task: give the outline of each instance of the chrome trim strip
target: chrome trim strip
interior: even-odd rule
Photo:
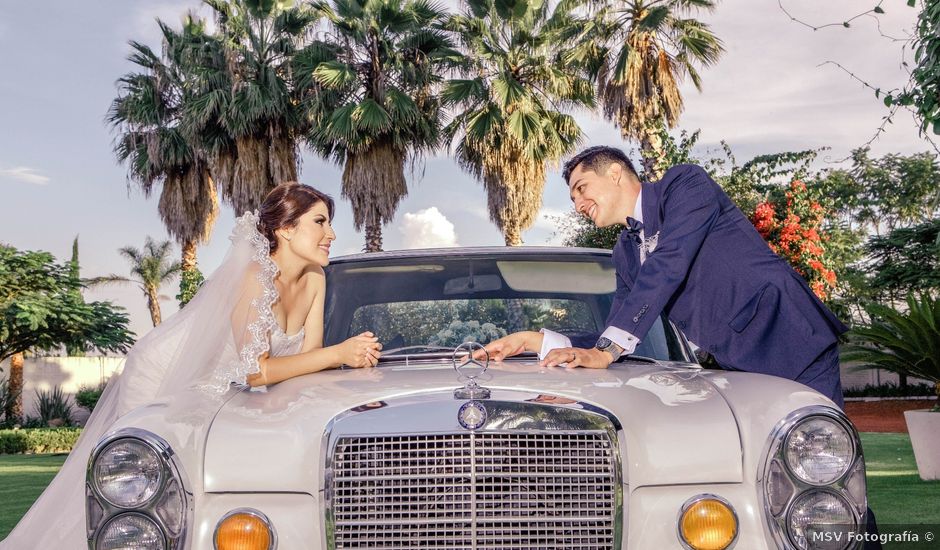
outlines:
[[[245,507],[240,507],[229,511],[218,520],[214,529],[212,539],[213,549],[218,550],[216,541],[219,528],[224,521],[230,517],[237,514],[244,514],[253,516],[264,522],[271,534],[271,540],[267,550],[275,550],[278,545],[278,541],[277,532],[269,518],[263,513],[257,509]]]
[[[168,544],[168,550],[175,550],[187,547],[191,536],[190,526],[193,522],[193,498],[188,477],[173,449],[163,438],[151,432],[136,428],[124,428],[106,436],[95,446],[86,465],[85,504],[87,511],[87,498],[94,498],[102,510],[102,519],[93,531],[89,532],[86,516],[86,534],[89,550],[97,550],[97,537],[103,527],[113,518],[126,512],[133,512],[143,515],[156,523],[164,534]],[[151,500],[143,505],[135,508],[124,508],[113,505],[98,492],[94,472],[94,464],[100,454],[112,443],[120,439],[135,439],[147,445],[157,454],[163,465],[163,473],[160,485]],[[179,535],[175,537],[171,536],[168,528],[156,512],[156,507],[167,487],[173,480],[178,484],[183,502],[184,515]]]
[[[793,411],[778,423],[768,438],[764,448],[761,467],[758,471],[757,483],[764,512],[764,517],[779,549],[798,550],[791,542],[787,523],[793,502],[802,494],[810,490],[829,489],[851,504],[852,511],[859,528],[865,529],[867,512],[859,513],[858,508],[867,510],[867,483],[864,503],[859,507],[854,506],[854,502],[845,487],[845,482],[857,468],[861,467],[863,478],[865,467],[862,447],[858,432],[843,412],[832,407],[820,405],[813,405]],[[820,486],[807,483],[791,473],[784,455],[783,443],[796,425],[813,417],[822,417],[835,421],[849,433],[854,446],[856,458],[837,481],[831,484]],[[780,462],[795,490],[778,516],[772,514],[766,488],[766,484],[771,464],[775,458]],[[858,548],[861,542],[857,541],[846,550]]]
[[[704,500],[714,500],[722,503],[731,511],[735,525],[735,533],[732,541],[722,550],[729,550],[735,547],[740,535],[740,523],[738,515],[733,505],[726,499],[718,495],[710,493],[703,493],[687,499],[680,508],[677,516],[676,529],[677,538],[682,546],[686,550],[695,550],[685,540],[682,534],[681,526],[682,518],[687,510],[692,506],[697,503]]]

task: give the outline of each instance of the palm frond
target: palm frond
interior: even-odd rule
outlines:
[[[903,312],[873,303],[865,307],[871,318],[870,325],[855,328],[850,334],[850,345],[844,349],[843,358],[848,361],[857,361],[861,363],[860,368],[881,368],[904,375],[925,379],[940,385],[940,299],[925,295],[916,296],[912,294],[907,297],[907,311]]]
[[[346,88],[357,82],[358,75],[354,67],[336,60],[320,62],[314,69],[312,73],[315,80],[324,87],[331,89],[341,89]]]
[[[386,131],[391,127],[391,118],[382,106],[372,98],[367,98],[358,104],[353,111],[352,118],[355,121],[357,129],[364,133],[370,134],[374,134]]]

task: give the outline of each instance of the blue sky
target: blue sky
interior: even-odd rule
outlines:
[[[21,249],[42,249],[66,260],[74,237],[79,234],[83,275],[126,274],[129,268],[116,252],[122,245],[142,246],[145,237],[167,238],[156,211],[156,199],[145,200],[137,190],[128,190],[124,168],[116,163],[112,151],[113,135],[104,120],[118,77],[134,68],[126,59],[131,38],[159,48],[156,16],[176,26],[185,10],[199,7],[199,1],[112,0],[95,2],[48,0],[29,2],[0,1],[0,240]],[[873,18],[858,18],[848,30],[839,26],[814,31],[790,21],[774,0],[725,0],[715,13],[702,16],[725,42],[727,53],[716,67],[702,71],[703,93],[685,84],[686,110],[679,127],[689,130],[701,129],[700,151],[716,150],[720,139],[729,142],[740,164],[754,155],[827,146],[820,163],[841,159],[871,138],[887,111],[871,92],[825,60],[837,61],[863,78],[885,89],[903,85],[901,44],[880,36]],[[409,196],[402,202],[395,222],[384,228],[386,250],[432,244],[501,245],[504,240],[487,217],[483,187],[463,172],[444,154],[427,160],[411,174]],[[335,255],[361,250],[364,238],[352,228],[349,203],[339,199],[340,168],[305,153],[300,179],[338,198]],[[550,217],[571,209],[566,190],[554,168],[549,174],[540,220],[524,236],[525,244],[542,245],[558,242]],[[853,1],[784,0],[788,11],[811,24],[839,22],[865,9]],[[873,153],[928,151],[909,115],[903,113],[873,145]],[[112,300],[130,310],[134,330],[141,336],[151,326],[142,294],[131,286],[103,288],[87,292],[88,298]],[[200,268],[209,273],[222,259],[235,215],[224,207],[210,243],[199,248]],[[611,144],[633,151],[633,144],[623,142],[614,128],[596,114],[582,113],[576,115],[585,133],[584,145]],[[906,6],[906,0],[886,0],[880,31],[899,38],[911,29],[917,11]],[[173,300],[165,300],[164,317],[175,308]],[[163,293],[173,296],[177,289],[166,287]]]

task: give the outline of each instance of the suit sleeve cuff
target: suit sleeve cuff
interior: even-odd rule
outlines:
[[[602,333],[601,337],[605,337],[620,346],[623,350],[622,355],[628,355],[633,353],[639,343],[639,339],[630,333],[616,327],[610,326]]]
[[[539,360],[543,359],[548,353],[554,349],[571,347],[571,342],[569,338],[559,333],[544,328],[539,331],[543,334],[543,339],[541,348],[539,352]]]

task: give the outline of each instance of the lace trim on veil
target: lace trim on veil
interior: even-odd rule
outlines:
[[[261,283],[262,291],[260,296],[253,299],[251,305],[252,310],[257,312],[257,319],[247,325],[246,331],[251,337],[239,351],[239,359],[217,369],[213,374],[210,384],[204,387],[216,393],[224,393],[232,383],[244,385],[248,376],[260,372],[259,357],[270,350],[270,335],[274,329],[278,327],[272,308],[279,296],[274,281],[279,269],[270,256],[270,245],[268,239],[257,230],[259,218],[257,212],[246,212],[243,216],[238,217],[230,239],[236,246],[242,242],[248,243],[252,251],[252,261],[261,266],[256,278]]]

